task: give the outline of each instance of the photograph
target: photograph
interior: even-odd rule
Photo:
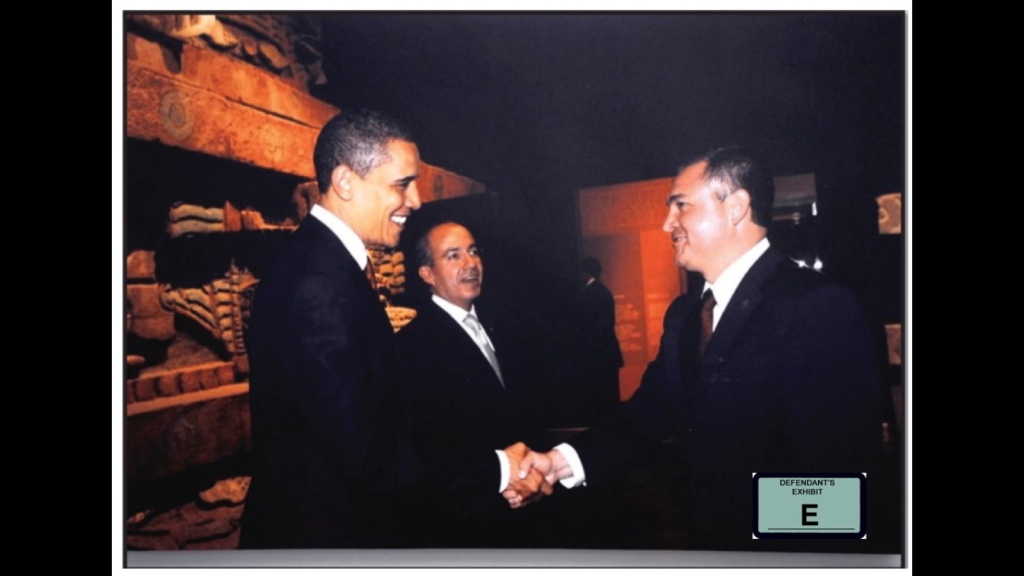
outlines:
[[[908,567],[909,546],[910,22],[909,8],[854,11],[219,11],[204,13],[114,8],[114,563],[123,568],[290,567]]]

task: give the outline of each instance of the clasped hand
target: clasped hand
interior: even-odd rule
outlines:
[[[511,508],[516,509],[538,500],[552,493],[554,484],[559,478],[557,471],[564,468],[558,465],[556,461],[564,461],[557,449],[546,453],[536,452],[530,449],[523,443],[519,442],[505,449],[511,467],[509,484],[502,494],[508,502]]]

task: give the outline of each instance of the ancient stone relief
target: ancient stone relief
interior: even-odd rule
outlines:
[[[307,92],[311,85],[324,85],[327,81],[322,69],[322,55],[316,46],[320,39],[320,28],[315,15],[253,14],[132,14],[127,17],[130,22],[152,32],[197,46],[226,53],[272,72]]]
[[[226,232],[274,230],[294,230],[296,226],[289,217],[279,224],[266,223],[260,212],[252,209],[238,209],[228,202],[221,208],[217,207],[208,208],[187,204],[177,204],[171,207],[168,219],[168,235],[173,238],[188,234],[204,234]]]
[[[899,192],[895,193],[884,194],[876,197],[876,201],[879,207],[879,221],[878,225],[880,234],[901,234],[902,202],[902,196]]]
[[[155,252],[138,250],[128,255],[126,268],[129,284],[126,288],[126,333],[151,342],[162,342],[165,351],[176,337],[175,316],[184,317],[223,344],[223,349],[212,352],[226,362],[204,363],[201,370],[189,366],[153,371],[155,360],[136,353],[127,354],[129,402],[179,394],[240,381],[249,373],[248,358],[244,341],[252,301],[258,286],[258,278],[248,269],[233,260],[221,276],[201,285],[183,286],[157,281]],[[176,202],[169,210],[166,231],[170,239],[242,232],[292,232],[320,197],[315,181],[297,185],[292,195],[295,214],[279,223],[268,223],[258,210],[239,209],[226,201],[222,207],[207,207]],[[416,310],[392,305],[392,298],[405,292],[405,255],[400,251],[370,248],[368,252],[374,267],[380,299],[396,332],[415,318]],[[140,376],[140,371],[148,366],[149,370]]]
[[[248,321],[251,304],[257,282],[256,278],[246,270],[240,269],[232,262],[231,267],[223,277],[203,286],[192,288],[175,288],[165,285],[160,298],[164,308],[190,318],[223,343],[241,373],[248,373],[248,361],[243,336]]]
[[[374,267],[379,297],[386,310],[393,328],[396,333],[416,316],[416,310],[411,308],[395,306],[391,302],[392,297],[405,292],[405,273],[404,254],[398,250],[393,251],[376,248],[370,248],[368,252]]]

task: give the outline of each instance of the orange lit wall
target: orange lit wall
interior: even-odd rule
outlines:
[[[664,314],[672,300],[686,290],[686,275],[675,266],[669,236],[661,229],[666,215],[665,200],[671,184],[671,177],[637,182],[579,190],[579,206],[583,249],[584,255],[597,257],[603,264],[602,280],[614,295],[616,306],[616,331],[626,364],[620,373],[620,399],[627,400],[635,392],[648,362],[654,359],[658,352]]]

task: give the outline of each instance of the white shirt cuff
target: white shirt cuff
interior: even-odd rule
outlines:
[[[554,449],[559,451],[573,472],[573,476],[559,481],[563,487],[570,489],[581,485],[585,485],[585,475],[582,463],[577,453],[573,447],[566,443],[562,443],[555,447]]]
[[[498,455],[500,470],[500,482],[499,493],[504,491],[509,484],[510,476],[510,465],[507,454],[502,450],[495,450],[496,454]]]

